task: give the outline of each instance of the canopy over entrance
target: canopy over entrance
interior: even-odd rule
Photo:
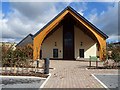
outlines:
[[[71,21],[71,26],[72,24],[73,23],[77,26],[84,29],[82,29],[83,31],[84,32],[88,34],[86,35],[88,35],[94,40],[98,43],[99,47],[100,55],[99,54],[101,61],[104,56],[104,54],[106,47],[106,39],[109,37],[101,31],[87,20],[73,9],[72,8],[68,6],[69,7],[67,7],[59,14],[51,21],[45,26],[34,35],[33,48],[34,48],[33,57],[34,60],[39,59],[40,55],[40,51],[41,45],[43,41],[48,35],[49,34],[54,31],[56,27],[58,27],[63,24],[63,20],[65,22],[66,19],[64,18],[68,18],[68,19],[70,18],[72,22]]]

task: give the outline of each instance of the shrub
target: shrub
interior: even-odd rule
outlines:
[[[17,65],[21,66],[25,66],[29,64],[28,61],[28,59],[32,59],[33,55],[32,52],[33,54],[33,50],[31,46],[29,45],[28,45],[24,47],[19,47],[14,50],[13,49],[13,45],[9,46],[11,47],[6,47],[4,43],[2,46],[2,65],[5,66],[19,66]]]
[[[111,55],[113,60],[116,62],[120,62],[120,46],[117,46],[113,48],[112,53]]]

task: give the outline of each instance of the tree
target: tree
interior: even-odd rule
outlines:
[[[111,53],[112,59],[116,62],[120,62],[120,46],[115,46],[112,51],[112,55]]]

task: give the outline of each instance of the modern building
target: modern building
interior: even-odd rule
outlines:
[[[34,35],[30,34],[28,35],[17,44],[16,47],[21,47],[25,46],[29,44],[33,44],[33,36]]]
[[[34,60],[41,58],[46,58],[48,57],[52,59],[67,59],[71,60],[78,58],[76,57],[85,58],[89,58],[89,56],[99,56],[101,60],[104,56],[104,52],[106,48],[106,40],[108,37],[106,34],[101,31],[95,26],[82,16],[72,8],[69,6],[68,6],[60,13],[46,25],[34,35],[33,46],[34,51],[33,54]]]

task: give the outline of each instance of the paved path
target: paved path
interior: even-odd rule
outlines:
[[[87,67],[89,63],[88,62],[74,61],[70,61],[56,60],[52,61],[51,59],[50,63],[50,67],[52,67],[56,69],[54,70],[50,70],[51,75],[52,74],[50,78],[44,87],[45,88],[105,88],[95,79],[94,78],[91,74],[96,74],[100,73],[98,74],[105,73],[118,73],[117,70],[109,69],[110,70],[104,69],[100,70],[102,69],[97,70],[99,69],[91,69],[87,70],[86,67],[86,65]]]
[[[118,90],[118,77],[120,77],[120,76],[116,75],[95,75],[98,79],[104,83],[108,88],[116,88],[116,90]]]

